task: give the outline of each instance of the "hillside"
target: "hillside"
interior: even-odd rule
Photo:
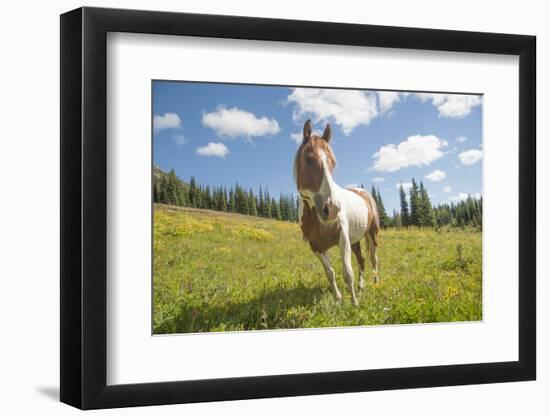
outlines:
[[[334,302],[320,263],[303,241],[298,224],[238,214],[160,205],[154,205],[154,334],[233,330],[276,329],[482,320],[482,292],[481,234],[472,228],[435,230],[391,229],[382,232],[380,239],[381,282],[375,286],[368,272],[366,288],[359,298],[359,309],[352,306],[343,280],[338,248],[331,249],[330,255],[344,300],[340,303]]]

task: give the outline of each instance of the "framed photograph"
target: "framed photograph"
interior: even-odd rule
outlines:
[[[536,375],[536,254],[535,37],[530,36],[241,17],[91,8],[81,8],[61,15],[61,401],[85,409],[534,380]]]

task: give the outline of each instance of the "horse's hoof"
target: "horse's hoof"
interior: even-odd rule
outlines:
[[[357,299],[355,298],[353,298],[352,301],[352,303],[354,307],[358,307],[359,305],[359,303]]]

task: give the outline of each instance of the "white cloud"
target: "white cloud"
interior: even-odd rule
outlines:
[[[172,135],[172,138],[177,145],[181,145],[186,144],[190,141],[182,134],[177,133],[177,134]]]
[[[381,177],[374,177],[372,180],[373,183],[377,183],[385,181],[385,178]]]
[[[177,114],[173,113],[166,113],[163,115],[154,115],[153,120],[153,128],[155,132],[165,129],[179,129],[181,126],[181,119]]]
[[[411,182],[407,182],[401,183],[401,182],[396,184],[396,188],[399,189],[401,185],[402,186],[403,186],[404,191],[407,192],[412,188],[412,184]]]
[[[444,188],[443,186],[443,191],[446,193],[450,193],[452,190],[451,186],[445,186]]]
[[[472,109],[482,104],[481,96],[475,95],[445,94],[417,93],[416,95],[422,102],[431,100],[432,104],[438,109],[440,117],[461,118],[470,114]]]
[[[472,193],[474,194],[460,192],[456,195],[450,198],[450,201],[455,202],[459,202],[465,200],[470,196],[476,199],[482,198],[480,193]]]
[[[252,113],[243,110],[236,107],[228,108],[221,106],[216,111],[209,113],[203,113],[202,118],[202,122],[203,126],[213,129],[220,138],[227,137],[227,138],[244,137],[249,138],[279,133],[280,129],[277,120],[264,117],[258,117]]]
[[[436,170],[425,176],[426,179],[432,182],[438,182],[442,180],[446,177],[446,173],[444,171],[438,170]]]
[[[205,156],[213,156],[223,158],[229,153],[229,149],[222,143],[217,143],[209,142],[207,146],[199,147],[196,151],[198,155]]]
[[[448,145],[446,141],[441,139],[434,135],[429,135],[425,136],[419,135],[413,135],[397,145],[391,144],[382,146],[373,156],[375,160],[373,167],[375,170],[385,172],[393,172],[411,166],[426,166],[443,156],[442,148]]]
[[[464,143],[467,139],[467,137],[465,136],[460,136],[456,138],[456,142],[460,143]]]
[[[332,120],[340,127],[346,135],[349,135],[353,129],[360,125],[368,125],[379,113],[377,107],[377,101],[375,93],[355,90],[319,89],[301,88],[295,88],[287,98],[289,103],[294,103],[296,107],[294,108],[293,117],[296,122],[301,121],[307,117],[311,117],[316,123],[321,121],[326,122]]]
[[[399,92],[385,91],[378,92],[378,97],[379,109],[381,114],[388,112],[392,108],[394,104],[400,100],[400,96]]]
[[[471,165],[482,159],[483,155],[483,151],[481,150],[476,149],[472,149],[461,153],[458,155],[460,162],[464,165]]]

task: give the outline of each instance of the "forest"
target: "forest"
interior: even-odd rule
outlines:
[[[278,196],[271,195],[267,187],[259,187],[257,192],[251,189],[246,189],[238,184],[230,187],[221,186],[215,187],[199,184],[193,176],[188,182],[182,181],[173,170],[167,173],[154,166],[153,175],[153,201],[157,203],[235,213],[284,221],[293,222],[298,221],[298,200],[296,194],[282,194]],[[401,184],[399,191],[400,210],[395,210],[388,216],[379,188],[372,186],[370,191],[379,208],[381,224],[383,228],[440,228],[445,226],[465,228],[467,225],[482,230],[482,197],[476,198],[470,195],[464,200],[444,204],[432,205],[428,191],[423,182],[412,178],[412,185],[407,193]],[[365,188],[361,183],[361,188]]]

